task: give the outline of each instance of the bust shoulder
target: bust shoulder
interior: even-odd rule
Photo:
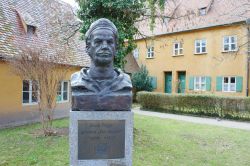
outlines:
[[[80,71],[76,72],[71,75],[71,85],[72,87],[79,86],[83,85],[83,76],[86,80],[88,77],[87,73],[86,75],[88,68],[82,68]]]
[[[122,74],[124,75],[124,79],[131,83],[131,80],[129,75],[123,72]]]
[[[130,76],[122,71],[121,69],[115,69],[116,72],[117,70],[118,75],[122,76],[124,80],[131,82]]]
[[[112,88],[110,88],[114,91],[122,91],[126,90],[127,91],[131,91],[132,87],[132,85],[131,80],[129,75],[125,73],[121,70],[119,69],[115,69],[116,73],[117,71],[118,76],[114,81],[113,85],[112,83]]]
[[[71,75],[71,86],[74,86],[72,87],[76,86],[77,86],[77,85],[81,79],[81,75],[80,71],[76,72]]]

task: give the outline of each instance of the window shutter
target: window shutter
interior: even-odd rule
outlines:
[[[189,78],[189,90],[194,90],[194,78],[195,77],[191,76]]]
[[[244,77],[238,76],[236,78],[236,92],[242,92],[242,88],[243,78]]]
[[[220,76],[221,77],[216,77],[216,91],[222,91],[222,77]]]
[[[156,77],[152,77],[151,75],[150,79],[151,77],[151,84],[154,90],[155,89],[157,88],[157,78]]]
[[[61,95],[57,95],[56,100],[57,102],[61,101]]]
[[[210,91],[211,89],[211,77],[207,76],[206,79],[206,91]]]

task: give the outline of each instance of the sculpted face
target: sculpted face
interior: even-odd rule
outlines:
[[[107,29],[97,29],[93,31],[90,38],[90,44],[88,52],[93,62],[96,66],[105,66],[113,63],[113,59],[115,55],[116,51],[115,37],[112,31]]]

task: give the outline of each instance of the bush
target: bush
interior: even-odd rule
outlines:
[[[153,89],[151,77],[149,77],[148,73],[148,69],[147,71],[146,66],[142,65],[139,71],[133,74],[131,79],[133,87],[133,98],[135,101],[136,97],[136,93],[139,91],[152,91]]]
[[[151,83],[152,81],[148,74],[148,69],[147,71],[146,66],[142,65],[139,71],[133,74],[131,79],[133,87],[134,87],[136,91],[152,91],[153,89],[152,83]]]
[[[211,95],[183,94],[169,94],[153,92],[139,92],[137,95],[137,99],[138,101],[144,109],[151,109],[158,110],[164,112],[180,113],[184,113],[202,115],[215,116],[223,118],[229,118],[246,120],[250,120],[250,98],[244,97],[226,97]]]

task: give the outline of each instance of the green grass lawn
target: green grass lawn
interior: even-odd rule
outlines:
[[[203,125],[194,124],[185,122],[135,115],[135,128],[133,156],[133,165],[136,166],[192,166],[224,166],[236,166],[234,165],[243,166],[250,165],[250,132],[248,131]],[[37,137],[32,134],[30,134],[40,127],[38,124],[9,129],[0,130],[0,166],[25,166],[29,165],[48,166],[69,166],[69,153],[68,136]],[[62,120],[58,120],[54,123],[56,127],[68,127],[68,119],[64,119]]]

